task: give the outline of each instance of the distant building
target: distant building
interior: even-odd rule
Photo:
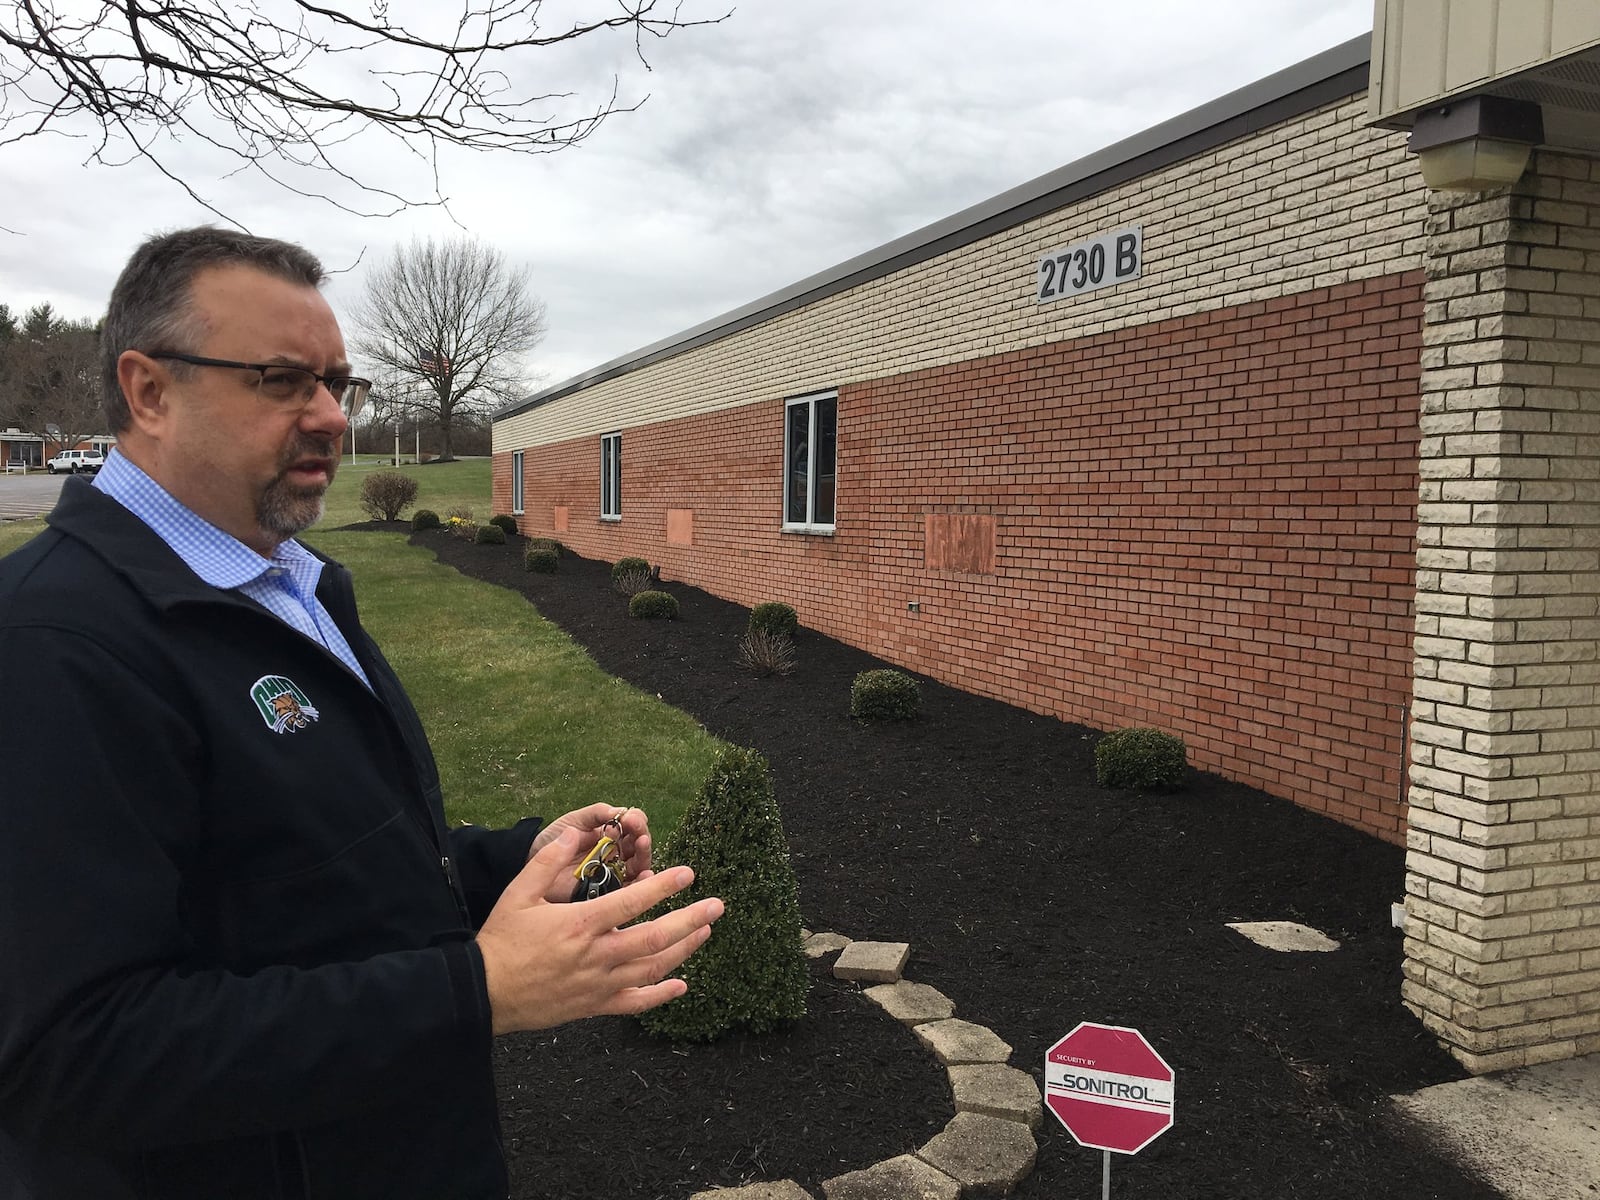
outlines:
[[[0,430],[0,461],[9,464],[24,464],[30,469],[42,469],[49,458],[62,449],[95,449],[107,454],[117,443],[112,435],[97,435],[77,441],[70,446],[64,445],[57,440],[44,438],[40,435],[22,431],[14,428]]]

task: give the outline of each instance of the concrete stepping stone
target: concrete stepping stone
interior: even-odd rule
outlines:
[[[946,1128],[912,1155],[903,1155],[821,1182],[825,1200],[949,1200],[1008,1195],[1035,1167],[1038,1147],[1032,1133],[1042,1124],[1042,1104],[1037,1083],[1027,1072],[1007,1066],[1013,1048],[986,1027],[953,1018],[954,1002],[930,986],[906,982],[901,977],[911,951],[908,943],[859,942],[835,933],[816,933],[801,929],[803,947],[810,958],[839,950],[834,977],[874,984],[864,993],[889,1015],[909,1027],[948,1069],[957,1112]],[[689,1200],[816,1200],[793,1180],[784,1180],[695,1193]]]
[[[880,984],[865,989],[865,995],[880,1006],[887,1014],[905,1024],[913,1026],[952,1017],[955,1010],[953,1002],[931,986],[901,980],[892,984]]]
[[[970,1112],[958,1112],[945,1129],[916,1152],[917,1157],[958,1182],[964,1197],[996,1197],[1008,1195],[1032,1170],[1037,1156],[1037,1144],[1030,1130],[1020,1123]]]
[[[909,958],[910,946],[906,943],[893,943],[854,941],[843,949],[832,973],[838,978],[873,983],[893,983],[899,980]]]
[[[816,958],[844,949],[852,943],[852,939],[836,933],[824,932],[807,935],[803,940],[803,951],[808,958]]]
[[[826,1200],[961,1200],[962,1190],[958,1182],[931,1165],[913,1156],[905,1155],[883,1161],[867,1168],[823,1181],[821,1186]]]
[[[813,1196],[793,1181],[784,1180],[775,1182],[766,1182],[733,1188],[716,1189],[695,1193],[689,1200],[816,1200]]]
[[[1042,1101],[1039,1086],[1028,1072],[1013,1067],[994,1064],[951,1065],[949,1072],[957,1112],[970,1112],[1023,1124],[1036,1131],[1042,1122]]]
[[[978,1063],[1007,1063],[1013,1049],[988,1028],[953,1018],[915,1026],[913,1031],[919,1040],[926,1046],[947,1066]]]
[[[1234,930],[1259,945],[1279,952],[1329,952],[1339,949],[1340,943],[1315,929],[1298,923],[1281,921],[1227,923],[1227,927]]]

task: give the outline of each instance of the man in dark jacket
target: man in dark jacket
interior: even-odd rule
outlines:
[[[153,238],[138,250],[116,284],[103,334],[106,409],[119,446],[93,484],[70,479],[45,533],[0,563],[0,756],[9,767],[0,797],[0,1199],[505,1197],[489,1049],[493,1034],[654,1007],[684,991],[668,974],[705,940],[722,904],[712,899],[646,923],[634,919],[691,881],[686,868],[651,874],[645,816],[600,805],[510,830],[446,829],[432,754],[400,683],[357,619],[348,573],[293,540],[319,516],[345,431],[370,386],[352,374],[315,258],[293,245],[205,228]],[[630,885],[586,903],[569,905],[572,867],[617,819]]]

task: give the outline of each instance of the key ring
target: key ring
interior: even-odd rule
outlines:
[[[577,882],[571,899],[577,901],[596,898],[622,887],[626,877],[626,866],[621,857],[618,844],[608,837],[603,837],[573,872]]]

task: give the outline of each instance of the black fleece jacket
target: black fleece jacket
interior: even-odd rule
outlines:
[[[513,830],[445,829],[436,768],[419,721],[392,670],[359,624],[348,572],[329,561],[317,593],[353,647],[372,689],[326,651],[247,598],[204,585],[160,538],[118,503],[74,478],[39,537],[0,562],[0,1197],[62,1198],[502,1197],[507,1193],[490,1064],[491,1022],[474,931],[525,858],[539,822],[523,821]]]

